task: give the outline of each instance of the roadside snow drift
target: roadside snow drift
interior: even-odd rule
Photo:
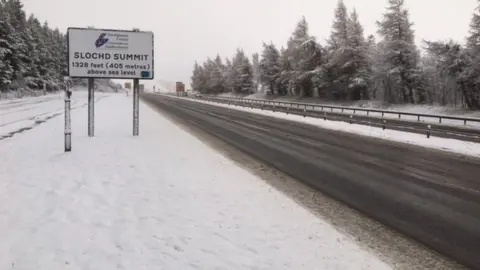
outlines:
[[[0,269],[103,269],[347,269],[389,269],[387,265],[360,248],[350,239],[253,175],[239,167],[147,106],[141,103],[139,137],[132,137],[132,100],[122,94],[112,94],[96,103],[95,138],[86,137],[86,109],[73,110],[73,153],[63,153],[63,117],[54,118],[28,132],[0,141]]]

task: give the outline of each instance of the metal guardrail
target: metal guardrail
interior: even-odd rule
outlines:
[[[268,110],[306,117],[321,118],[325,120],[339,121],[381,128],[420,134],[425,134],[429,139],[430,136],[455,139],[465,141],[480,143],[480,119],[474,118],[464,118],[451,116],[409,113],[408,112],[388,111],[369,109],[314,104],[291,102],[276,101],[230,97],[221,97],[203,96],[186,97],[186,98],[199,100],[248,108],[256,108],[262,110]],[[460,125],[454,125],[443,123],[438,119],[439,123],[433,123],[420,120],[419,116],[434,118],[451,119],[461,121],[466,124],[467,122],[476,123],[475,127]],[[408,117],[400,119],[396,117],[390,118],[383,118],[385,114],[399,115],[413,115],[417,117],[417,121],[405,119]],[[368,116],[369,112],[376,112],[383,113],[382,117]],[[348,111],[352,112],[363,111],[368,114],[356,114],[347,113]],[[334,109],[339,109],[344,112],[332,112]],[[331,111],[326,110],[328,107]]]
[[[462,122],[465,126],[468,123],[480,123],[480,118],[459,117],[455,116],[443,115],[428,114],[416,113],[397,111],[373,109],[327,105],[317,104],[304,103],[280,101],[265,100],[259,99],[252,99],[232,97],[217,97],[205,96],[204,98],[225,100],[229,101],[240,102],[278,106],[294,108],[313,109],[311,110],[319,109],[319,111],[328,111],[333,112],[334,109],[339,110],[343,113],[352,112],[354,115],[358,112],[365,112],[366,116],[375,117],[370,115],[370,113],[380,113],[383,118],[386,115],[393,115],[398,116],[398,119],[400,119],[404,116],[413,116],[417,118],[417,121],[421,121],[423,118],[438,119],[438,123],[442,123],[442,120],[450,120]]]

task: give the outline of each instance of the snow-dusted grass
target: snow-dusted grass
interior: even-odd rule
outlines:
[[[371,137],[416,145],[457,153],[480,157],[480,144],[476,143],[436,137],[426,138],[426,135],[416,134],[388,129],[384,130],[380,128],[337,121],[326,121],[322,119],[305,117],[297,115],[286,114],[282,112],[276,112],[253,108],[247,108],[243,107],[217,103],[203,100],[191,99],[187,99],[192,101],[249,112],[304,123],[314,125],[323,128],[342,131]],[[183,98],[181,97],[173,97],[176,98]]]
[[[250,173],[236,166],[233,161],[229,160],[142,103],[140,109],[140,137],[132,137],[131,97],[119,93],[96,102],[95,138],[86,137],[86,109],[74,110],[72,114],[73,152],[63,153],[63,117],[54,118],[26,133],[0,141],[0,233],[0,269],[103,269],[318,269],[388,269],[388,266],[363,250],[347,237]]]

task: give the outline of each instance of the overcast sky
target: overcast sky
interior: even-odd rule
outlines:
[[[321,43],[329,36],[335,7],[338,0],[23,0],[26,11],[34,14],[42,21],[47,20],[51,27],[57,27],[63,32],[70,26],[82,27],[93,26],[98,28],[119,29],[137,28],[153,31],[155,35],[155,78],[160,80],[189,82],[194,61],[202,61],[219,53],[223,57],[233,55],[237,47],[243,48],[248,55],[261,50],[263,41],[267,42],[272,41],[279,47],[285,44],[299,19],[304,15],[310,25],[310,34],[316,36]],[[423,39],[434,40],[451,38],[463,43],[468,30],[468,25],[477,4],[477,0],[406,0],[411,15],[418,45]],[[344,0],[349,10],[356,8],[367,35],[376,33],[375,21],[380,19],[388,0]]]

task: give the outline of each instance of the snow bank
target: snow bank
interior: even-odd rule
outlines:
[[[96,137],[86,138],[86,108],[72,111],[73,153],[63,153],[63,117],[53,118],[28,132],[0,141],[0,230],[3,234],[0,243],[0,269],[188,269],[389,269],[387,265],[361,249],[351,240],[256,177],[235,164],[145,105],[140,106],[140,137],[131,137],[131,98],[121,94],[112,94],[96,103]]]
[[[265,110],[240,107],[226,104],[222,104],[201,100],[187,99],[193,101],[233,109],[269,116],[314,125],[323,128],[357,134],[372,137],[416,145],[457,153],[480,157],[480,144],[476,143],[443,138],[433,137],[427,139],[426,135],[416,134],[393,130],[383,130],[380,128],[354,124],[350,124],[345,122],[324,120],[317,118],[312,118],[295,115],[288,115],[282,112],[276,112]],[[174,97],[178,99],[183,97]]]

